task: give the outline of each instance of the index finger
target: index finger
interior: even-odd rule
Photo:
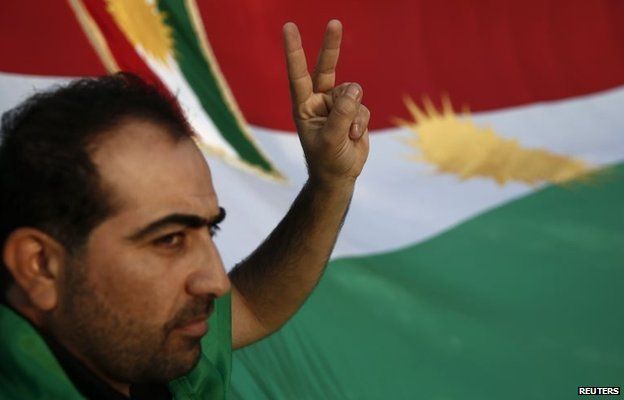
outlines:
[[[306,59],[302,44],[301,38],[297,27],[294,23],[288,22],[283,26],[284,46],[285,50],[288,74],[292,99],[296,105],[303,103],[312,93],[313,88],[311,78],[308,71]]]

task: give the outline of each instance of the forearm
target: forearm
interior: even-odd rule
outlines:
[[[335,71],[342,34],[342,27],[339,21],[333,20],[328,23],[313,79],[309,73],[297,26],[290,22],[284,25],[284,45],[291,93],[293,117],[307,162],[310,179],[283,220],[262,245],[232,271],[232,338],[234,348],[242,347],[275,331],[289,319],[303,303],[320,279],[332,250],[352,196],[355,182],[361,172],[369,151],[368,125],[371,112],[361,103],[363,95],[362,87],[356,83],[346,83],[335,87]]]
[[[303,303],[320,279],[333,248],[353,193],[354,181],[330,188],[308,181],[303,188],[285,217],[260,247],[245,260],[235,267],[230,276],[232,283],[241,296],[244,303],[268,333],[276,330],[288,320]]]

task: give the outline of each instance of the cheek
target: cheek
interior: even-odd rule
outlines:
[[[156,324],[162,324],[169,320],[175,313],[175,305],[179,296],[181,284],[176,276],[172,275],[170,266],[153,256],[118,252],[110,252],[107,256],[103,255],[97,259],[93,259],[89,266],[89,278],[91,285],[105,301],[109,304],[111,308],[130,318],[136,318]]]

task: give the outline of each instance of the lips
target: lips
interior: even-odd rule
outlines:
[[[177,330],[187,335],[192,336],[200,337],[206,334],[208,330],[208,317],[212,314],[214,307],[214,303],[210,302],[205,312],[195,316],[178,325]]]
[[[208,330],[208,314],[199,318],[191,321],[179,327],[178,330],[190,336],[196,336],[200,337],[206,334]]]

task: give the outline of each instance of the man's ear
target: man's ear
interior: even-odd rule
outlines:
[[[29,299],[34,307],[42,311],[49,311],[55,308],[58,302],[59,291],[59,281],[66,256],[66,251],[60,243],[44,232],[33,228],[19,228],[12,232],[5,242],[3,257],[4,263],[13,276],[16,283]]]

